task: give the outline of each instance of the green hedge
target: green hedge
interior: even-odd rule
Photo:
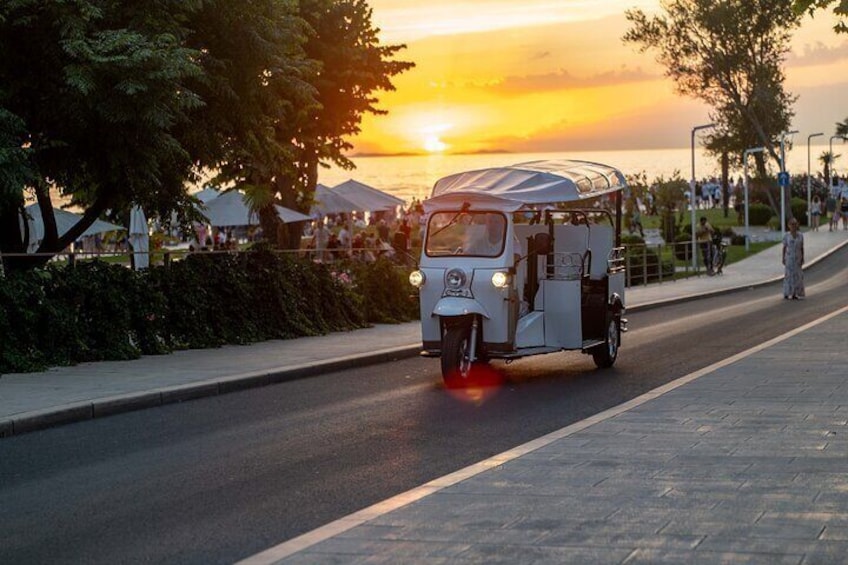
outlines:
[[[190,254],[182,261],[138,272],[100,261],[78,262],[74,267],[54,266],[27,272],[12,272],[0,282],[0,373],[36,371],[47,367],[89,361],[134,359],[143,354],[163,354],[179,349],[217,347],[226,344],[242,344],[271,339],[286,339],[356,329],[374,323],[390,323],[414,320],[418,315],[417,303],[412,299],[406,271],[383,259],[371,264],[322,264],[263,251],[239,254]]]
[[[757,226],[766,226],[773,215],[773,212],[770,206],[760,203],[753,203],[749,205],[749,224]]]

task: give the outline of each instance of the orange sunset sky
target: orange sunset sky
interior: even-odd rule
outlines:
[[[380,93],[381,107],[391,112],[386,116],[365,116],[361,134],[353,140],[356,153],[519,151],[586,150],[687,147],[692,126],[709,122],[707,108],[699,102],[678,96],[651,53],[641,55],[620,40],[628,27],[623,11],[636,6],[650,13],[658,10],[659,0],[427,0],[371,0],[374,25],[380,28],[382,42],[408,44],[398,58],[415,62],[417,67],[395,78],[396,93]],[[793,126],[802,136],[819,131],[831,136],[835,123],[848,117],[848,36],[834,34],[832,16],[822,11],[813,19],[807,16],[801,29],[796,32],[786,66],[787,90],[799,96]]]

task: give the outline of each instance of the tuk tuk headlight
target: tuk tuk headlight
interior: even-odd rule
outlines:
[[[495,272],[492,276],[491,281],[494,287],[501,289],[507,287],[509,283],[509,275],[504,272]]]
[[[416,270],[411,272],[409,276],[409,281],[411,285],[417,288],[421,288],[424,284],[426,280],[426,277],[422,271]]]
[[[464,287],[466,283],[467,279],[465,272],[460,269],[452,269],[447,272],[445,279],[446,285],[449,289],[459,289]]]

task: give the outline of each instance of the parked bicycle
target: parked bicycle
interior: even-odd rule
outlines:
[[[722,274],[723,267],[726,261],[727,255],[727,250],[721,233],[717,231],[712,238],[711,247],[711,260],[712,274]]]

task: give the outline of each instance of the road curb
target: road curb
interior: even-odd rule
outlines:
[[[417,356],[421,350],[420,343],[384,349],[371,353],[341,357],[325,362],[314,362],[288,367],[217,378],[181,385],[69,404],[53,408],[23,413],[0,421],[0,438],[41,430],[52,427],[99,418],[132,411],[236,392],[310,377],[328,372],[377,364]]]

